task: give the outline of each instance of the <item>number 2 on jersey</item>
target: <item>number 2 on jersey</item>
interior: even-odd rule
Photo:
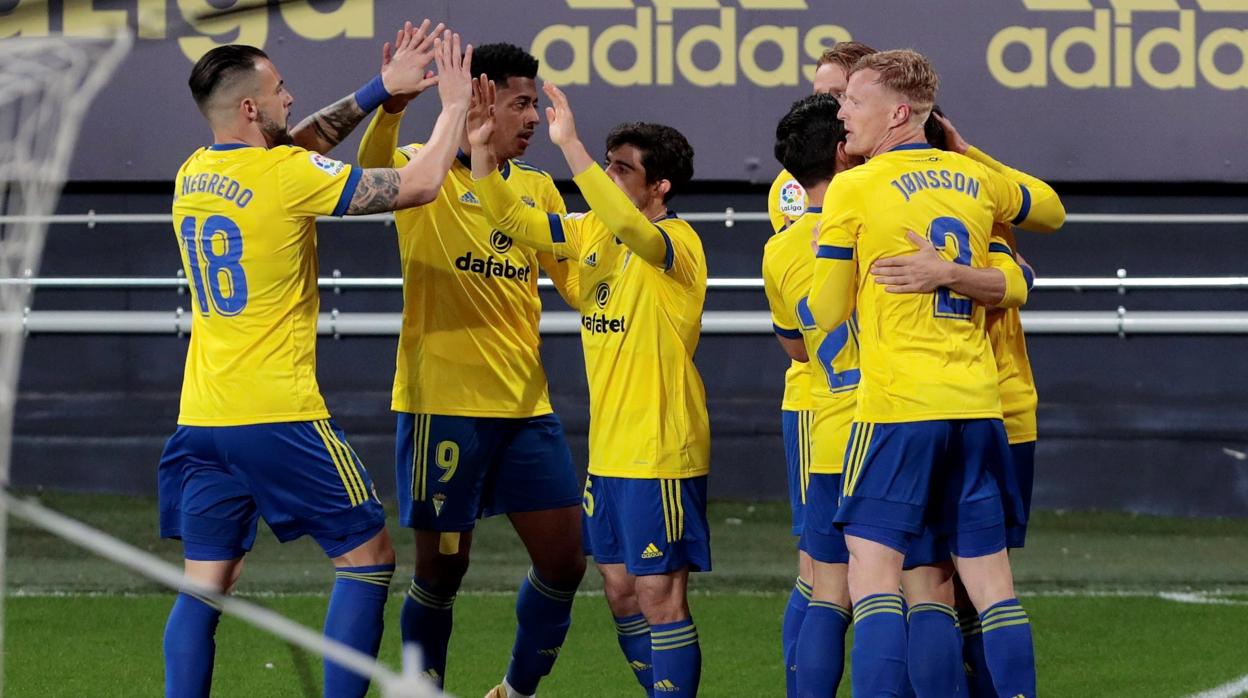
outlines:
[[[234,221],[224,216],[214,215],[207,218],[201,229],[194,217],[185,217],[180,225],[181,240],[186,253],[198,308],[201,315],[208,316],[212,310],[223,316],[237,315],[245,308],[248,298],[248,288],[246,276],[241,264],[243,241],[240,229]],[[207,269],[201,267],[201,254]]]
[[[953,236],[957,253],[953,260],[956,264],[970,266],[972,261],[972,251],[970,245],[970,234],[964,223],[960,219],[949,217],[939,217],[932,220],[928,229],[928,237],[937,251],[945,251],[949,237]],[[934,315],[939,318],[952,319],[971,319],[973,310],[973,301],[969,298],[956,294],[950,288],[942,287],[935,292],[935,304]]]
[[[834,367],[834,361],[851,340],[850,325],[856,323],[856,314],[851,314],[850,319],[833,330],[819,344],[816,358],[825,371],[829,387],[832,392],[840,392],[856,388],[860,381],[861,375],[860,369],[855,367],[837,373]],[[804,332],[815,331],[817,327],[808,304],[808,298],[804,297],[798,301],[796,308],[798,319]]]

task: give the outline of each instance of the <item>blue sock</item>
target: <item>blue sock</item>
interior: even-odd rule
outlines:
[[[797,649],[799,635],[807,609],[812,591],[812,585],[798,576],[790,595],[783,618],[782,629],[782,650],[786,671],[786,690],[788,698],[794,698],[797,694]]]
[[[998,695],[1013,698],[1034,698],[1036,694],[1036,676],[1034,650],[1029,620],[1026,612],[1016,599],[1008,599],[992,606],[980,615],[984,656]]]
[[[452,628],[454,594],[448,597],[440,596],[429,591],[423,582],[414,578],[405,597],[401,613],[401,635],[404,644],[415,643],[420,649],[425,668],[424,674],[441,688],[445,678],[447,651]]]
[[[518,622],[511,663],[506,676],[507,683],[519,693],[531,695],[536,693],[539,681],[551,671],[570,627],[572,606],[576,591],[556,589],[541,581],[531,567],[521,585],[516,605],[516,613]]]
[[[702,661],[696,626],[690,617],[673,623],[651,625],[651,642],[654,689],[655,693],[679,692],[683,695],[693,696],[697,694],[700,681]]]
[[[918,698],[908,674],[908,667],[907,669],[907,676],[905,681],[901,685],[898,692],[899,698]],[[903,612],[908,618],[909,612],[908,602],[903,599]],[[909,624],[907,621],[907,638],[909,633]]]
[[[643,614],[614,618],[618,642],[623,653],[638,681],[649,696],[653,696],[653,672],[651,662],[650,627]]]
[[[384,623],[384,611],[395,564],[336,568],[336,578],[325,619],[324,634],[328,637],[375,657],[379,649]],[[324,660],[324,695],[338,697],[364,696],[368,691],[369,679],[332,662]]]
[[[952,607],[938,603],[919,603],[908,611],[908,675],[918,698],[936,698],[967,695],[966,675],[962,665],[962,636],[957,621],[957,616]]]
[[[903,598],[897,594],[875,594],[863,598],[853,607],[854,623],[854,645],[851,653],[852,669],[853,696],[890,697],[901,696],[908,681],[906,661],[907,645]]]
[[[810,602],[800,633],[796,653],[796,695],[813,698],[835,698],[843,673],[845,636],[851,620],[851,611],[833,603],[815,600]]]
[[[165,681],[166,696],[170,698],[205,698],[209,697],[215,654],[215,633],[221,614],[220,610],[192,595],[181,593],[177,597],[169,615],[164,635]]]
[[[996,698],[996,691],[984,654],[984,648],[981,627],[978,614],[973,608],[959,609],[959,623],[963,637],[963,663],[967,681],[969,698]]]

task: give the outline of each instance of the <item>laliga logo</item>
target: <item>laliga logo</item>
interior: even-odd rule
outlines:
[[[782,186],[779,193],[779,210],[787,216],[794,218],[799,217],[804,213],[806,206],[806,193],[804,189],[795,179],[791,179]]]
[[[747,29],[738,25],[739,13],[755,10],[808,10],[806,0],[734,0],[740,8],[722,5],[733,0],[650,0],[655,7],[642,6],[645,0],[565,0],[571,10],[632,10],[632,23],[610,25],[594,35],[589,25],[556,24],[542,29],[531,42],[531,51],[541,62],[541,78],[564,85],[588,85],[593,78],[614,86],[675,85],[677,73],[687,83],[702,87],[738,84],[738,69],[745,80],[761,87],[793,86],[813,79],[818,57],[836,43],[852,39],[849,31],[838,25],[827,24],[808,26],[809,13],[794,16],[801,26],[760,25]],[[679,29],[673,24],[675,10],[698,10],[697,18],[713,21]],[[693,59],[696,50],[703,64],[709,51],[715,56],[713,65],[701,65]],[[767,66],[760,64],[760,52],[766,56],[779,55],[779,63],[766,59]],[[631,54],[631,58],[620,60],[618,53]],[[802,65],[799,49],[809,63]]]
[[[1113,9],[1094,9],[1091,0],[1021,0],[1029,11],[1090,13],[1091,26],[1072,26],[1050,38],[1050,28],[1013,26],[1002,29],[992,38],[987,49],[987,64],[992,76],[1004,86],[1016,89],[1047,86],[1050,74],[1061,84],[1075,89],[1132,87],[1137,74],[1141,82],[1156,89],[1196,88],[1198,75],[1218,90],[1248,89],[1248,29],[1222,26],[1198,37],[1197,10],[1180,8],[1179,0],[1107,0]],[[1224,18],[1230,13],[1248,14],[1248,0],[1183,0],[1196,5],[1205,18]],[[1158,26],[1137,36],[1134,21],[1136,12],[1177,14],[1177,26]],[[1071,51],[1091,55],[1091,65],[1072,66]],[[1024,61],[1006,61],[1007,53]]]

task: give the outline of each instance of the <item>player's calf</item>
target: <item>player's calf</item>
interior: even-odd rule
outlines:
[[[914,567],[903,572],[903,587],[909,608],[907,612],[908,674],[916,694],[920,698],[966,695],[966,677],[962,662],[962,638],[954,608],[953,569],[951,561]]]
[[[979,611],[979,621],[985,662],[999,695],[1034,697],[1036,693],[1035,657],[1029,617],[1015,596],[1008,554],[1002,549],[994,553],[976,557],[955,558],[958,570],[971,600]]]
[[[384,623],[384,610],[395,568],[395,552],[386,529],[382,528],[363,543],[334,558],[335,582],[325,620],[324,632],[326,636],[375,657],[379,649]],[[362,696],[368,691],[369,679],[327,660],[324,664],[324,695],[329,696]]]

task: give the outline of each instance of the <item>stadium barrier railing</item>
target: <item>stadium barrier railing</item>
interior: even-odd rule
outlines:
[[[1121,306],[1106,311],[1023,311],[1024,329],[1033,334],[1129,335],[1134,334],[1248,334],[1248,312],[1132,311]],[[23,329],[30,334],[184,334],[190,331],[190,312],[178,307],[171,311],[70,311],[26,310],[22,317]],[[1117,291],[1120,295],[1135,290],[1248,290],[1248,276],[1202,277],[1131,277],[1125,269],[1117,269],[1112,277],[1042,277],[1035,280],[1035,291]],[[25,285],[33,289],[138,291],[168,289],[185,294],[188,283],[180,269],[173,277],[35,277],[0,279],[0,285]],[[1068,224],[1189,224],[1248,225],[1248,214],[1114,214],[1068,214]],[[396,313],[340,312],[336,309],[321,315],[319,333],[336,337],[359,335],[396,335],[401,317]],[[92,210],[85,213],[42,216],[0,216],[0,223],[40,221],[52,225],[77,225],[92,229],[100,225],[169,224],[170,214],[100,214]],[[772,329],[768,313],[753,311],[707,311],[703,319],[704,334],[770,334]],[[338,269],[318,280],[319,288],[337,294],[352,290],[399,290],[403,284],[400,277],[344,277]],[[681,214],[689,221],[719,223],[731,228],[737,222],[768,221],[767,213],[729,209]],[[576,334],[579,330],[579,316],[570,312],[548,312],[543,315],[541,329],[546,334]],[[716,291],[762,291],[762,278],[722,277],[708,279],[708,289]],[[388,226],[394,224],[391,213],[368,216],[323,219],[335,223],[359,223]],[[538,286],[550,288],[551,280],[542,278]]]

